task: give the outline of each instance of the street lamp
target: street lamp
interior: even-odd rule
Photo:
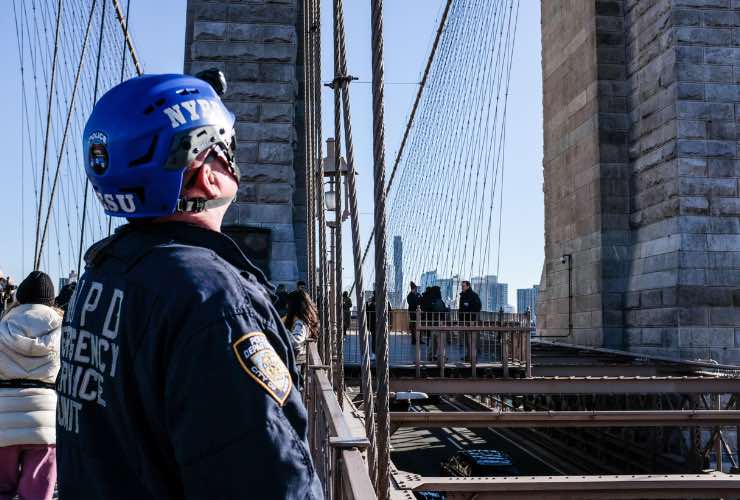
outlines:
[[[331,182],[325,183],[325,185],[328,185],[328,190],[324,192],[324,203],[325,207],[328,212],[334,212],[336,209],[336,194],[334,190],[333,181]]]

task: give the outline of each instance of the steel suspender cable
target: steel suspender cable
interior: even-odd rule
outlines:
[[[383,0],[371,0],[372,97],[374,180],[375,257],[376,338],[378,342],[376,349],[378,388],[377,400],[378,430],[377,442],[378,450],[378,473],[376,490],[379,499],[384,500],[389,498],[390,450],[389,385],[389,364],[387,308],[386,255],[385,172],[384,90],[383,43]]]
[[[336,8],[337,22],[336,32],[339,42],[339,62],[340,74],[345,77],[341,81],[343,117],[346,153],[347,159],[347,182],[349,193],[349,209],[351,221],[351,230],[354,267],[354,279],[357,286],[355,295],[357,304],[358,334],[360,339],[361,361],[361,386],[364,402],[365,430],[370,444],[368,451],[368,466],[371,479],[375,485],[377,476],[377,460],[375,422],[375,410],[370,361],[370,351],[366,326],[365,306],[363,295],[363,283],[357,200],[357,194],[349,92],[349,79],[347,73],[346,51],[343,8],[343,0],[336,0]]]
[[[116,15],[123,32],[123,44],[121,57],[120,76],[120,83],[123,83],[126,65],[126,48],[128,47],[137,75],[140,77],[143,71],[139,63],[138,58],[132,43],[128,30],[131,0],[127,0],[126,13],[124,18],[118,0],[113,0],[114,6],[116,11]],[[112,229],[112,217],[108,216],[107,233],[109,237]]]
[[[97,0],[92,0],[90,12],[81,50],[80,59],[78,64],[66,119],[57,165],[50,195],[49,203],[43,231],[38,246],[38,252],[35,269],[39,269],[44,244],[48,229],[49,222],[51,217],[54,199],[58,182],[66,141],[68,134],[70,123],[74,108],[74,104],[80,76],[84,61],[84,57],[94,14],[94,10]]]
[[[98,42],[98,50],[96,60],[95,80],[92,103],[94,107],[97,100],[99,84],[101,53],[105,22],[105,15],[107,2],[104,0],[102,3],[101,13],[100,30]],[[87,210],[87,205],[89,189],[89,181],[86,177],[85,184],[83,201],[82,218],[80,234],[79,250],[77,264],[77,275],[81,276],[81,264],[84,241],[84,233]]]
[[[334,133],[335,137],[334,160],[334,195],[335,200],[334,215],[335,248],[334,255],[334,289],[335,295],[334,320],[335,328],[333,332],[336,364],[334,375],[334,385],[340,404],[343,408],[343,395],[344,391],[343,384],[343,312],[342,289],[342,237],[341,196],[342,175],[340,162],[341,154],[341,112],[340,87],[338,83],[345,75],[340,74],[339,53],[340,35],[337,28],[338,16],[338,0],[334,0],[334,71],[335,77],[333,85],[334,95]]]
[[[56,69],[62,11],[62,0],[58,0],[57,5],[57,11],[54,48],[53,52],[47,112],[47,118],[42,165],[41,185],[40,185],[37,217],[36,226],[36,237],[34,253],[34,269],[39,270],[38,261],[40,261],[39,254],[39,241],[41,225],[41,215],[43,203],[44,188],[47,166],[49,134],[51,125],[52,107]]]
[[[140,64],[128,30],[128,20],[130,4],[130,0],[128,0],[126,17],[124,17],[118,0],[112,0],[115,8],[117,18],[123,32],[125,46],[128,47],[129,52],[137,74],[139,77],[143,72],[142,68]],[[123,69],[121,73],[121,78],[123,78]]]

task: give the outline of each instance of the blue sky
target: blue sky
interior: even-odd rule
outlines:
[[[509,283],[509,302],[515,304],[515,290],[538,283],[543,260],[542,109],[539,1],[522,0],[510,88],[506,154],[506,185],[512,187],[504,193],[504,218],[501,254],[501,280]],[[419,81],[441,10],[442,0],[385,1],[385,52],[386,102],[386,156],[389,162],[394,158],[416,90],[415,85],[393,84]],[[11,0],[5,0],[0,7],[0,41],[6,49],[6,67],[0,82],[0,91],[5,98],[5,119],[0,125],[0,146],[7,156],[2,168],[2,209],[0,213],[0,230],[4,240],[0,248],[0,270],[16,277],[30,270],[30,259],[21,260],[22,252],[33,254],[33,240],[26,239],[25,248],[21,243],[21,184],[19,169],[22,139],[19,124],[21,114],[19,64]],[[146,72],[155,73],[182,71],[186,0],[161,0],[147,2],[132,0],[130,21],[135,43]],[[351,90],[355,151],[359,177],[361,223],[363,244],[367,240],[372,209],[372,125],[370,84],[354,83]],[[370,48],[369,1],[345,1],[349,72],[361,81],[370,81]],[[323,80],[330,80],[332,75],[331,46],[331,1],[323,0]],[[330,90],[324,92],[323,129],[325,137],[333,135],[332,104]],[[352,280],[350,239],[347,226],[344,259],[345,264],[344,281],[347,286]],[[34,225],[26,204],[25,226]]]

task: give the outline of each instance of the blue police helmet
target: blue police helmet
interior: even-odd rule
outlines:
[[[213,87],[204,80],[186,75],[167,74],[136,77],[120,84],[108,91],[96,104],[87,122],[83,136],[83,149],[86,153],[86,174],[107,215],[130,218],[157,217],[185,211],[199,212],[208,206],[208,201],[183,198],[181,192],[185,171],[195,157],[208,148],[219,148],[228,160],[233,174],[239,180],[239,172],[235,160],[236,142],[234,128],[235,117],[223,104]]]

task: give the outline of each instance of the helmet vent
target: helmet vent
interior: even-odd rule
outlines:
[[[142,165],[147,163],[151,161],[154,155],[154,154],[158,140],[158,135],[154,135],[151,142],[149,147],[146,153],[142,156],[133,160],[129,163],[129,167],[134,167]]]
[[[186,95],[195,94],[199,93],[199,90],[195,88],[186,88],[184,89],[180,89],[175,92],[179,95]]]
[[[151,114],[156,109],[151,105],[150,105],[144,110],[144,114],[147,115]]]
[[[158,107],[163,105],[164,103],[165,105],[166,99],[164,98],[160,98],[155,101],[155,105],[158,106]]]

